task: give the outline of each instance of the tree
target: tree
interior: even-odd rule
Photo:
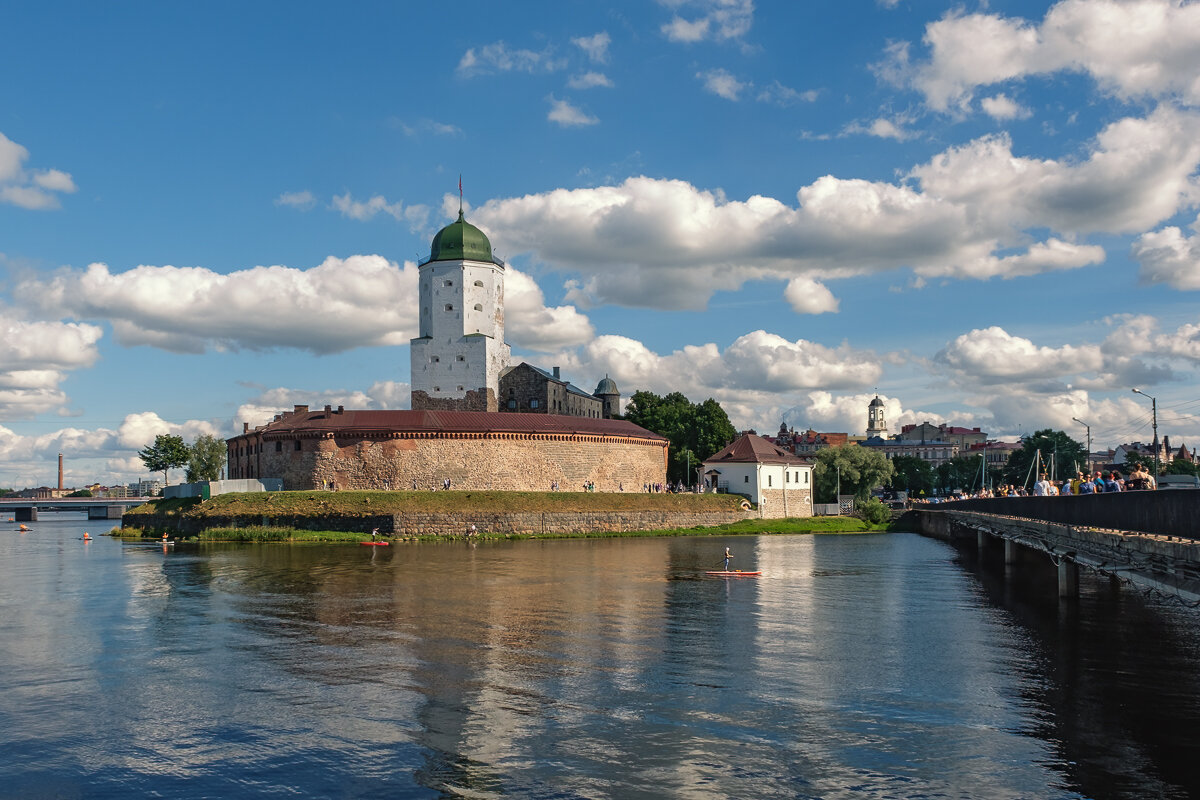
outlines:
[[[1087,464],[1087,455],[1084,447],[1062,431],[1043,429],[1024,439],[1021,449],[1013,452],[1004,469],[1004,482],[1018,486],[1025,485],[1036,454],[1040,453],[1040,469],[1048,473],[1052,462],[1056,465],[1055,476],[1059,481],[1072,476]],[[1034,475],[1031,480],[1037,480],[1038,476]]]
[[[929,493],[933,488],[937,477],[931,464],[925,460],[914,456],[896,456],[891,461],[894,472],[891,485],[893,489],[906,491],[913,496],[918,496],[924,493]]]
[[[190,450],[181,436],[158,434],[153,443],[137,453],[149,472],[162,472],[164,476],[164,485],[169,485],[168,473],[169,469],[182,467],[189,462]]]
[[[189,449],[186,477],[187,482],[200,481],[211,481],[219,479],[226,460],[227,452],[227,447],[224,441],[208,434],[201,434]]]
[[[75,498],[84,498],[93,497],[93,493],[87,489],[81,489],[72,492],[66,495],[66,497]]]
[[[662,397],[647,391],[636,391],[626,406],[625,419],[669,439],[671,455],[668,465],[668,480],[694,483],[695,477],[694,470],[706,459],[733,441],[738,434],[719,403],[711,398],[699,404],[694,404],[682,393],[674,392]]]
[[[851,493],[859,500],[865,500],[872,489],[884,485],[893,477],[893,466],[883,454],[869,447],[848,444],[837,447],[827,448],[818,452],[814,475],[816,493],[821,497],[834,499],[825,502],[835,501],[840,486],[841,495]]]
[[[1194,464],[1187,460],[1176,457],[1170,463],[1166,465],[1163,471],[1166,474],[1200,475],[1200,466]]]

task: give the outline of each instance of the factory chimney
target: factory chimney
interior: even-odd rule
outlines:
[[[63,453],[58,453],[58,488],[60,491],[64,489],[63,462]]]

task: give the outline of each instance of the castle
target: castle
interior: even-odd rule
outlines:
[[[551,373],[526,363],[510,366],[511,348],[504,341],[504,262],[493,255],[487,235],[466,221],[460,207],[458,219],[438,232],[432,241],[429,258],[419,263],[419,335],[411,340],[411,410],[347,410],[342,407],[313,410],[302,404],[253,429],[245,422],[241,434],[227,440],[229,479],[281,478],[285,489],[425,489],[439,487],[516,490],[577,490],[589,485],[601,491],[638,490],[642,485],[666,482],[667,439],[619,418],[620,392],[607,376],[590,395],[562,378],[556,366]]]

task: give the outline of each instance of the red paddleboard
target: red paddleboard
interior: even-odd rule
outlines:
[[[364,546],[387,546],[391,543],[384,541],[364,541],[359,543]]]
[[[763,573],[760,571],[745,571],[737,570],[735,571],[706,571],[706,575],[725,577],[740,577],[759,576]]]

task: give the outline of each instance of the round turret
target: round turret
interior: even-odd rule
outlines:
[[[466,222],[461,208],[458,219],[438,232],[432,241],[429,261],[469,260],[494,263],[490,242],[485,234],[478,228]]]
[[[620,394],[617,386],[613,380],[607,376],[599,382],[593,394],[597,396],[613,394]]]

